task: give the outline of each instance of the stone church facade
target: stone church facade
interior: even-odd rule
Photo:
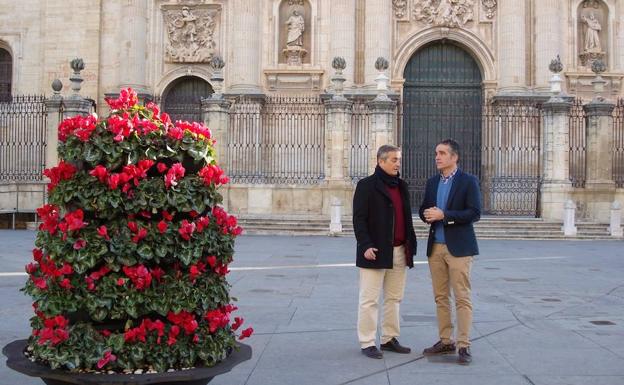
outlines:
[[[464,143],[464,167],[481,177],[488,214],[537,216],[561,221],[564,202],[570,199],[578,205],[580,216],[592,219],[596,212],[587,194],[591,149],[589,125],[592,115],[582,108],[600,93],[600,101],[612,104],[601,124],[611,126],[605,145],[612,153],[608,170],[599,175],[605,193],[600,215],[593,220],[607,221],[607,201],[624,200],[620,163],[624,158],[619,131],[624,63],[624,2],[620,0],[161,0],[19,1],[0,0],[0,91],[1,95],[50,94],[50,84],[57,78],[65,84],[60,95],[70,95],[68,61],[77,56],[84,60],[82,96],[93,99],[99,113],[104,110],[104,95],[115,95],[120,88],[132,87],[145,99],[157,100],[172,116],[206,121],[220,140],[219,154],[234,182],[225,192],[226,206],[242,215],[290,215],[328,216],[333,206],[341,205],[343,214],[349,214],[354,182],[371,171],[376,146],[388,141],[404,146],[404,175],[413,187],[413,200],[417,203],[424,178],[432,172],[431,146],[448,135]],[[558,74],[564,94],[563,136],[550,140],[545,130],[556,121],[548,104],[554,72]],[[551,147],[565,158],[565,183],[548,196],[548,151]],[[563,69],[548,66],[558,54]],[[598,64],[601,81],[597,86],[593,64]],[[557,201],[553,212],[547,204]]]

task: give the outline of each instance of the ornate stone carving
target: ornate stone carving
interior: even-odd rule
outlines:
[[[555,59],[551,60],[551,61],[549,65],[549,70],[553,73],[555,74],[561,72],[563,69],[563,65],[560,58],[560,55],[557,55]]]
[[[166,46],[166,53],[168,61],[179,62],[208,62],[214,54],[216,47],[215,29],[217,25],[218,11],[207,9],[194,9],[184,5],[181,9],[164,10],[164,19],[167,33]]]
[[[415,19],[434,26],[457,27],[461,27],[473,19],[474,11],[474,0],[417,0],[414,6],[413,14]]]
[[[403,18],[407,12],[407,0],[394,0],[392,1],[394,12],[395,10],[395,16],[398,18]]]
[[[496,9],[497,4],[497,0],[482,0],[482,3],[484,8],[486,12],[486,17],[491,20],[494,16]]]
[[[332,63],[332,68],[333,68],[338,72],[342,73],[342,72],[346,67],[346,62],[344,58],[339,56],[337,56],[333,58]]]

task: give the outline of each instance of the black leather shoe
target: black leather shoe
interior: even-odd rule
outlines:
[[[411,351],[411,349],[407,347],[400,345],[400,344],[396,338],[392,338],[391,340],[383,344],[381,344],[381,350],[393,351],[394,352],[404,354],[409,354]]]
[[[370,358],[378,359],[382,359],[383,357],[383,353],[375,346],[369,346],[371,347],[363,348],[360,350],[363,352],[361,353]]]
[[[471,363],[472,359],[471,353],[469,348],[459,348],[458,355],[458,363],[461,365],[467,365]]]
[[[430,347],[423,350],[423,355],[429,355],[429,356],[433,355],[454,354],[456,350],[456,347],[454,343],[448,344],[443,344],[442,341],[438,341],[437,343]]]

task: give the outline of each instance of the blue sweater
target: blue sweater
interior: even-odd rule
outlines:
[[[452,185],[454,177],[451,177],[447,183],[443,183],[440,179],[438,186],[436,204],[437,207],[443,211],[447,210],[446,209],[448,198]],[[439,221],[434,224],[434,243],[446,243],[444,229],[443,221]]]

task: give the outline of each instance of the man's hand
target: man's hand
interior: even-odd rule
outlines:
[[[424,210],[423,215],[424,213],[425,220],[429,223],[440,221],[444,219],[444,212],[440,209],[434,206],[434,207]]]
[[[376,260],[376,252],[379,250],[376,248],[369,248],[365,251],[364,256],[367,260]]]

